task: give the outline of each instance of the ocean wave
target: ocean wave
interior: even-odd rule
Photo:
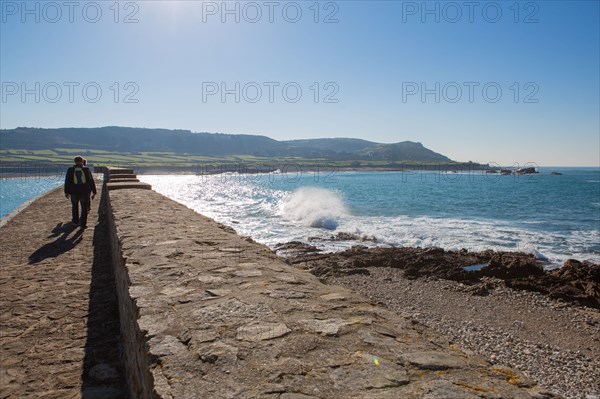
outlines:
[[[338,226],[340,231],[360,231],[364,234],[376,236],[378,243],[397,246],[422,247],[439,247],[449,250],[459,250],[464,248],[470,251],[481,251],[489,249],[500,251],[518,251],[532,254],[538,258],[553,264],[561,264],[569,258],[585,259],[600,262],[599,232],[595,230],[583,230],[573,231],[569,234],[532,230],[500,221],[472,221],[463,219],[419,217],[417,218],[403,217],[393,218],[356,218],[352,220],[346,220]]]
[[[293,221],[300,222],[309,227],[322,228],[329,230],[335,230],[339,224],[339,218],[348,214],[347,209],[339,195],[333,191],[322,188],[314,187],[301,187],[293,192],[285,200],[283,206],[283,216],[287,219]]]

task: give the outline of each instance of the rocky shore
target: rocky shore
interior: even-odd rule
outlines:
[[[483,277],[497,278],[504,286],[519,290],[538,292],[555,299],[561,299],[574,304],[600,309],[600,265],[586,261],[568,260],[560,269],[544,270],[542,262],[530,254],[514,252],[498,252],[490,250],[481,252],[455,251],[446,251],[440,248],[369,248],[362,246],[355,246],[345,251],[334,253],[321,253],[313,246],[298,242],[292,242],[276,247],[277,251],[291,264],[301,264],[315,275],[322,278],[352,274],[368,274],[371,267],[385,267],[402,270],[402,276],[408,280],[426,276],[465,283],[477,295],[486,295],[495,285]]]
[[[296,241],[278,246],[278,252],[289,264],[308,270],[327,283],[345,286],[401,314],[407,315],[446,336],[454,343],[485,357],[494,364],[516,368],[541,385],[568,398],[596,399],[600,397],[600,316],[599,303],[600,265],[570,260],[560,269],[544,270],[538,260],[528,254],[490,251],[471,253],[464,251],[447,251],[437,248],[377,248],[355,247],[339,253],[321,253],[311,246]]]

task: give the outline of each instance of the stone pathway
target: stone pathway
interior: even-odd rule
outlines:
[[[128,344],[148,351],[127,364],[152,376],[141,380],[153,382],[153,397],[177,399],[190,398],[272,398],[276,399],[355,398],[556,398],[515,370],[491,365],[482,358],[461,349],[408,317],[391,312],[342,287],[324,285],[308,272],[288,266],[265,247],[237,235],[231,230],[153,191],[143,190],[110,191],[110,201],[124,260],[117,268],[117,284],[120,294],[131,298],[133,330],[141,336]]]
[[[100,195],[93,201],[87,230],[82,231],[68,223],[70,219],[70,203],[59,188],[42,197],[21,212],[0,229],[0,398],[79,398],[90,399],[101,398],[114,399],[127,397],[120,355],[118,312],[107,235],[106,215],[98,215]]]

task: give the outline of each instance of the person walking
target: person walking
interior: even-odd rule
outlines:
[[[89,216],[91,205],[91,199],[90,197],[91,193],[92,192],[88,193],[88,204],[87,213]],[[87,160],[84,158],[82,158],[82,162],[84,167],[87,167]]]
[[[67,171],[65,179],[64,190],[66,198],[70,198],[72,206],[72,223],[80,226],[81,230],[87,228],[87,221],[88,211],[90,204],[90,193],[92,193],[91,198],[93,199],[97,193],[95,183],[91,171],[83,163],[83,158],[77,155],[74,159],[75,165],[70,167]],[[81,204],[81,213],[78,211]]]

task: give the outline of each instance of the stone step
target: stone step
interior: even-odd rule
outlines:
[[[134,170],[133,169],[125,168],[108,168],[108,172],[110,175],[117,174],[134,174]]]
[[[136,178],[112,178],[108,181],[111,183],[115,183],[132,182],[139,182],[140,180]]]
[[[108,182],[107,187],[109,191],[123,189],[142,189],[149,190],[153,187],[150,184],[141,182]]]
[[[120,174],[112,174],[108,175],[109,180],[118,179],[125,179],[134,178],[134,179],[138,176],[134,173],[127,174],[123,173],[118,173]]]

